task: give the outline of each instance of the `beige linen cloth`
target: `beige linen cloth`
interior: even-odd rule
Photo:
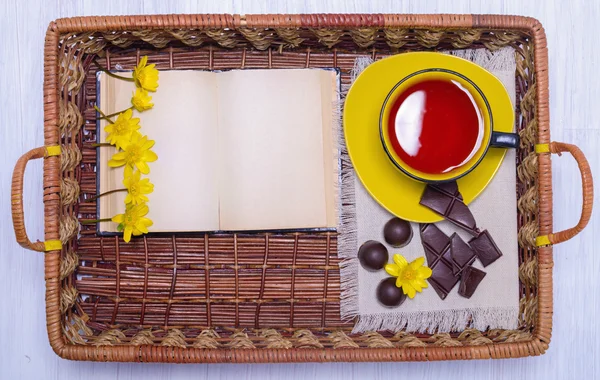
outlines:
[[[469,205],[479,228],[488,230],[504,255],[485,269],[477,259],[474,265],[488,273],[470,299],[458,295],[458,283],[445,300],[441,300],[430,285],[412,299],[408,299],[397,308],[386,308],[378,303],[375,294],[378,283],[388,276],[385,271],[369,272],[361,267],[356,256],[359,245],[368,240],[376,240],[385,244],[382,234],[384,224],[393,216],[379,205],[366,191],[352,169],[342,173],[342,208],[339,242],[339,255],[345,259],[341,264],[341,283],[342,293],[341,314],[344,319],[357,317],[353,332],[380,330],[398,331],[404,328],[409,332],[440,332],[461,331],[468,327],[484,330],[488,328],[517,329],[519,303],[516,186],[516,167],[514,150],[508,150],[497,174],[482,194]],[[450,53],[475,62],[490,71],[500,79],[508,91],[513,105],[515,104],[515,51],[511,48],[505,48],[495,52],[479,49],[456,51]],[[413,237],[408,246],[398,249],[388,246],[391,261],[393,253],[400,253],[410,261],[425,254],[421,243],[418,224],[412,223]],[[456,232],[466,241],[470,240],[470,235],[446,221],[437,223],[438,227],[448,235]],[[372,61],[365,56],[355,62],[355,77]],[[347,154],[342,146],[342,159],[348,160]]]

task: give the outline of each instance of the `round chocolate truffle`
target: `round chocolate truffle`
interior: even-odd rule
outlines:
[[[413,233],[411,225],[408,221],[396,217],[391,219],[385,224],[383,232],[385,241],[393,247],[398,248],[407,245],[410,241],[412,239]]]
[[[396,277],[390,277],[381,281],[378,286],[376,292],[378,301],[383,305],[387,307],[396,307],[400,305],[405,301],[406,297],[401,288],[398,288],[395,283],[396,283]]]
[[[361,245],[360,249],[359,247],[358,257],[362,267],[370,271],[374,271],[382,269],[389,259],[388,252],[387,248],[381,243],[373,240],[369,240]]]

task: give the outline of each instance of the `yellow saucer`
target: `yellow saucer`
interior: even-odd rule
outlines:
[[[405,220],[422,223],[431,223],[443,220],[439,215],[419,204],[425,184],[409,177],[396,168],[384,151],[379,132],[379,119],[382,106],[388,94],[397,83],[408,75],[417,71],[430,68],[441,68],[456,71],[466,76],[480,88],[489,102],[495,131],[512,132],[514,123],[514,113],[509,96],[504,86],[494,75],[472,62],[446,54],[427,52],[416,52],[395,55],[373,63],[362,72],[353,84],[346,98],[343,117],[344,133],[349,154],[355,170],[362,183],[373,198],[391,213]],[[474,170],[457,181],[461,193],[466,204],[472,202],[484,189],[494,176],[503,160],[506,149],[490,147],[484,158]]]

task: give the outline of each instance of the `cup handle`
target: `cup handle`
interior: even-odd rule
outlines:
[[[518,134],[514,133],[509,133],[493,131],[491,137],[490,146],[494,147],[505,148],[518,148],[520,143],[520,138]]]

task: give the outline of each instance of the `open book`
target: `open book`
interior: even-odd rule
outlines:
[[[159,159],[150,164],[149,180],[154,184],[154,192],[149,195],[149,217],[154,223],[149,232],[264,230],[274,229],[333,228],[337,226],[337,190],[338,172],[335,110],[333,105],[337,103],[337,76],[335,70],[303,69],[283,69],[279,70],[237,70],[222,72],[183,70],[161,71],[158,91],[151,94],[155,108],[133,116],[140,118],[141,133],[156,142],[153,148]],[[107,115],[129,108],[134,84],[100,73],[98,77],[99,107]],[[99,147],[98,166],[98,193],[123,188],[123,168],[108,168],[107,162],[115,152],[115,147]],[[108,218],[124,212],[125,192],[117,192],[98,199],[99,218]],[[99,227],[99,232],[116,232],[117,224],[103,221]],[[99,142],[106,141],[105,120],[99,123]]]

